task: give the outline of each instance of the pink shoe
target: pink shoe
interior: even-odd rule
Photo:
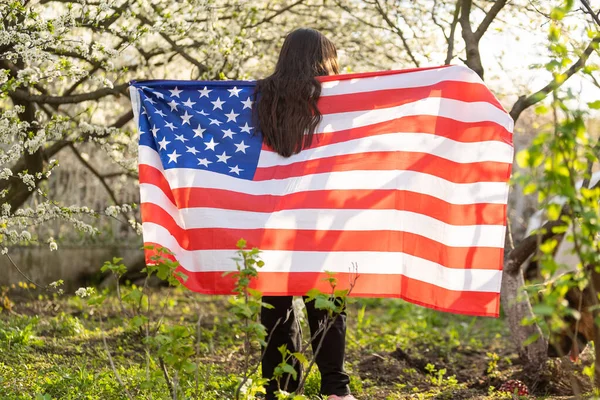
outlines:
[[[353,395],[349,394],[342,397],[336,395],[332,395],[327,398],[327,400],[357,400]]]

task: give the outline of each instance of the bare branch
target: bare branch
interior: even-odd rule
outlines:
[[[114,193],[110,187],[106,182],[104,178],[90,163],[85,160],[77,150],[73,144],[71,143],[69,146],[72,150],[77,159],[99,180],[111,198],[115,205],[119,204],[119,203]]]
[[[306,0],[297,0],[297,1],[279,10],[278,10],[269,16],[254,24],[247,26],[243,27],[246,28],[254,28],[262,24],[270,21],[280,15],[300,4],[304,2]]]
[[[484,19],[479,26],[474,34],[478,41],[481,39],[493,21],[501,10],[506,4],[506,0],[497,0],[493,5],[490,10],[486,15]]]

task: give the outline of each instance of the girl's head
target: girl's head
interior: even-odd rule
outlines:
[[[287,157],[299,152],[304,148],[310,146],[314,132],[322,117],[317,107],[317,102],[321,93],[321,84],[315,77],[320,76],[338,74],[339,70],[335,45],[318,31],[311,29],[298,29],[288,34],[281,49],[274,73],[270,76],[257,82],[257,100],[255,111],[256,122],[263,135],[264,142],[281,155]]]

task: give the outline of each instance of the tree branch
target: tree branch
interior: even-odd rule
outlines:
[[[115,205],[118,205],[119,203],[113,191],[106,182],[104,178],[90,163],[85,160],[77,150],[73,144],[71,143],[69,146],[78,160],[99,180],[111,198]]]
[[[128,88],[128,83],[124,83],[110,88],[104,88],[91,92],[74,95],[66,96],[36,95],[28,93],[22,89],[18,89],[11,93],[11,96],[18,99],[31,102],[46,104],[69,104],[92,100],[97,100],[105,96],[122,94],[124,90]]]
[[[478,41],[482,38],[488,28],[493,21],[501,10],[506,4],[506,0],[497,0],[493,5],[490,10],[486,15],[484,19],[479,26],[474,34]]]
[[[247,26],[243,27],[246,28],[254,28],[262,24],[270,21],[280,15],[300,4],[304,2],[306,0],[297,0],[297,1],[293,3],[288,6],[276,11],[271,15],[254,24]]]
[[[543,88],[535,93],[528,96],[521,96],[513,106],[510,112],[512,119],[516,122],[523,111],[529,107],[541,101],[547,97],[547,95],[561,86],[573,75],[583,68],[589,57],[598,46],[600,43],[600,35],[591,41],[578,60],[564,73],[559,76],[561,76],[560,80],[556,77]]]
[[[376,0],[375,2],[377,10],[381,16],[393,32],[397,34],[401,40],[408,55],[416,67],[419,68],[420,64],[413,54],[407,41],[401,29],[399,29],[397,25],[390,19],[385,10],[381,6],[379,0]]]

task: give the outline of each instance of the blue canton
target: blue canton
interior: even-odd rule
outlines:
[[[257,166],[262,144],[262,138],[252,125],[252,115],[254,82],[233,81],[229,82],[168,81],[131,82],[140,95],[140,113],[139,117],[140,145],[149,146],[158,152],[164,169],[179,168],[201,169],[245,179],[252,180]]]

